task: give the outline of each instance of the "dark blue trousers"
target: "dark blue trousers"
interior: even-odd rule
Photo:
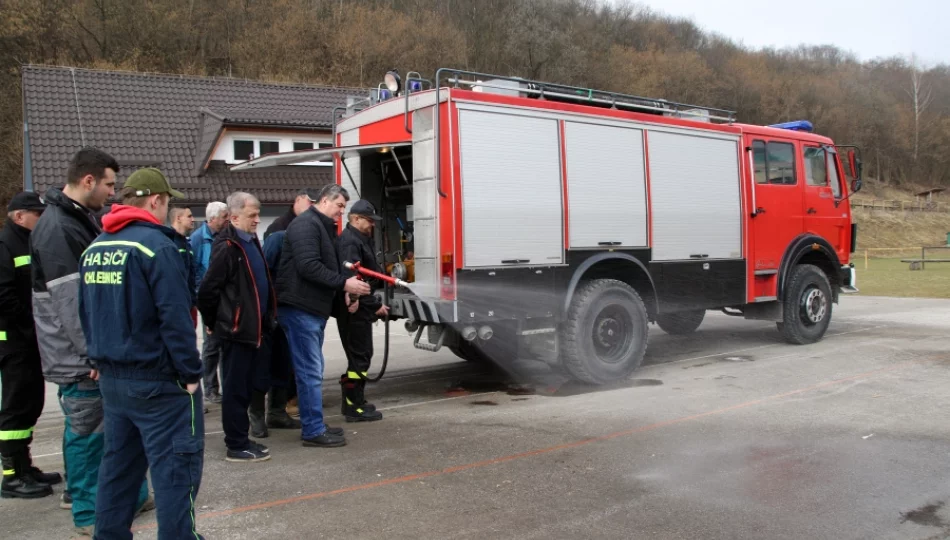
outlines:
[[[101,540],[132,540],[130,529],[136,509],[138,492],[149,468],[155,497],[159,539],[201,539],[195,528],[195,503],[202,476],[204,441],[204,421],[201,388],[193,396],[175,382],[119,379],[103,374],[99,382],[104,411],[105,448],[99,472],[96,514],[95,538]]]

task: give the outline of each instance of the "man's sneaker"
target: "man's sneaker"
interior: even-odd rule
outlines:
[[[61,500],[60,505],[59,505],[61,509],[70,510],[72,509],[72,499],[67,490],[62,493]]]
[[[214,390],[213,390],[206,395],[206,400],[211,403],[219,404],[222,402],[222,398],[221,394]]]
[[[269,460],[271,459],[271,454],[262,452],[257,446],[252,445],[244,450],[234,450],[228,449],[226,457],[226,461],[231,462],[257,462]]]
[[[335,447],[340,447],[345,445],[346,441],[344,437],[339,435],[335,435],[325,431],[324,433],[316,437],[303,439],[303,446],[310,447],[324,447],[328,448]]]

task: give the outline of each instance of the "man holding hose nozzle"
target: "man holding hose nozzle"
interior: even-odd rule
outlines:
[[[388,315],[388,308],[374,294],[359,297],[359,306],[354,313],[342,312],[338,321],[338,330],[348,363],[348,371],[339,378],[343,394],[342,412],[347,422],[382,420],[383,415],[371,404],[366,401],[364,393],[367,375],[373,355],[373,324],[378,318]],[[342,262],[359,262],[360,266],[376,272],[383,272],[376,261],[373,234],[376,223],[382,219],[376,212],[372,204],[362,199],[353,204],[348,216],[348,223],[342,233],[339,242],[340,258]],[[356,271],[344,268],[343,272],[346,277],[356,276]],[[374,281],[369,283],[376,290],[381,284]]]
[[[346,444],[342,429],[325,425],[322,404],[322,391],[324,360],[322,351],[325,327],[330,316],[346,310],[339,300],[341,293],[364,295],[371,293],[369,286],[355,277],[346,278],[343,274],[338,252],[337,220],[343,215],[349,195],[340,185],[332,184],[323,188],[317,198],[317,204],[299,215],[288,227],[281,251],[279,270],[277,276],[277,287],[279,321],[285,332],[295,369],[303,444],[309,447],[338,447]],[[359,304],[346,302],[355,311]]]

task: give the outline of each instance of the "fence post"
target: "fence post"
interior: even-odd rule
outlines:
[[[865,251],[865,265],[864,269],[867,270],[868,270],[868,254],[869,250],[867,248]]]
[[[921,258],[921,270],[925,270],[925,262],[924,264],[925,257],[925,253],[926,247],[922,246],[921,249],[922,253]]]

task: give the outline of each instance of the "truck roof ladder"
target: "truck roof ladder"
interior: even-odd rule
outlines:
[[[438,89],[444,83],[456,88],[465,87],[469,89],[488,88],[510,92],[515,92],[539,99],[604,107],[704,121],[727,123],[735,122],[735,111],[695,105],[639,96],[532,80],[515,77],[502,76],[449,68],[440,68],[437,72],[434,86]],[[510,84],[500,84],[501,80]]]

